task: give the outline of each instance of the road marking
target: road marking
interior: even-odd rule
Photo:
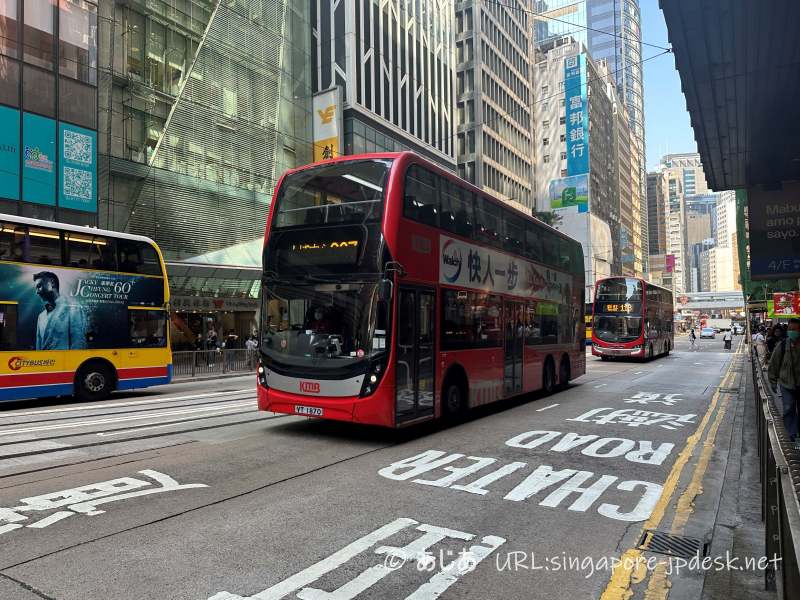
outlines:
[[[559,405],[559,403],[555,403],[550,405],[536,410],[536,412],[541,412],[557,406]]]
[[[462,577],[471,572],[491,553],[506,542],[505,538],[492,535],[482,537],[480,543],[471,545],[468,550],[464,549],[458,558],[445,565],[440,559],[437,565],[436,554],[430,549],[435,545],[449,541],[467,542],[475,538],[474,534],[420,523],[412,519],[400,518],[362,537],[318,562],[288,578],[250,597],[244,597],[225,591],[216,594],[208,600],[277,600],[290,596],[310,600],[352,600],[371,588],[380,581],[409,564],[415,565],[418,572],[436,571],[428,581],[406,596],[406,600],[433,600],[439,597]],[[371,565],[341,585],[338,589],[328,592],[310,585],[356,558],[372,558]],[[420,535],[404,546],[377,545],[381,542],[412,526]],[[407,579],[401,575],[395,586]],[[381,557],[376,563],[373,555]],[[353,572],[352,566],[348,571]]]
[[[696,362],[692,364],[696,365],[701,365],[704,363],[698,362]]]
[[[0,431],[0,436],[6,436],[27,433],[92,426],[138,420],[155,419],[161,417],[217,411],[230,409],[236,407],[253,406],[252,401],[246,401],[215,406],[201,407],[192,407],[176,410],[154,413],[116,417],[51,425],[47,425],[18,429],[6,430]]]
[[[636,375],[645,373],[645,371],[638,371],[634,373]]]
[[[719,401],[720,394],[718,389],[712,397],[708,408],[694,434],[690,435],[684,448],[678,456],[670,471],[664,484],[661,496],[656,503],[651,515],[642,527],[642,531],[646,529],[657,529],[664,517],[667,508],[677,488],[682,472],[692,455],[696,446],[704,434]],[[599,600],[627,600],[632,595],[630,588],[632,582],[641,582],[647,575],[647,567],[643,555],[643,551],[633,546],[621,555],[618,566],[613,569],[611,577]],[[733,360],[731,360],[723,384],[733,376]]]
[[[4,416],[9,417],[35,416],[49,414],[53,414],[76,411],[81,411],[124,407],[142,405],[157,403],[206,398],[220,396],[239,394],[246,392],[254,392],[250,387],[245,389],[221,392],[217,392],[186,396],[170,397],[106,404],[97,404],[89,406],[84,405],[80,406],[29,412],[19,413],[12,412],[4,413]]]
[[[593,387],[598,388],[603,387],[607,385],[607,383],[603,383],[595,386]]]
[[[155,429],[183,425],[186,421],[182,420],[157,425],[140,427],[134,429],[116,430],[108,432],[100,432],[95,435],[102,437],[126,434]],[[213,417],[221,416],[221,415],[226,414],[250,412],[250,410],[229,409],[214,414]],[[254,411],[254,407],[249,407]]]

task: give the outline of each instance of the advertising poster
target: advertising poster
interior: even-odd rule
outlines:
[[[440,236],[441,257],[439,266],[440,283],[460,286],[478,291],[501,293],[510,293],[537,299],[562,302],[564,297],[572,297],[572,275],[549,268],[496,250],[484,248],[446,236]]]
[[[56,350],[142,346],[162,346],[165,339],[153,322],[138,322],[136,314],[144,311],[130,311],[128,306],[145,305],[158,309],[164,305],[163,280],[159,278],[36,265],[0,263],[0,290],[5,301],[16,302],[16,323],[9,323],[11,313],[5,310],[3,326],[16,328],[12,342],[4,335],[5,343],[12,346],[3,350]]]
[[[795,291],[793,292],[773,293],[773,299],[767,301],[767,310],[769,318],[775,318],[783,320],[793,318],[800,318],[800,292]]]
[[[20,154],[19,149],[20,121],[20,114],[18,110],[0,105],[0,130],[4,133],[0,141],[0,197],[19,201]]]
[[[586,64],[586,58],[584,54],[565,58],[564,92],[565,96],[566,115],[567,175],[569,176],[585,174],[589,172],[589,121],[587,95]]]
[[[56,196],[56,178],[55,167],[56,145],[56,124],[55,120],[24,112],[23,117],[23,162],[22,166],[23,176],[23,189],[22,196],[24,201],[54,206]]]
[[[59,205],[66,208],[90,212],[97,212],[97,183],[96,146],[97,132],[64,123],[59,123],[59,153],[60,159],[59,172]]]
[[[764,191],[754,187],[748,191],[748,204],[751,280],[778,279],[800,277],[800,205],[797,200],[800,196],[800,183],[785,182],[779,190]]]
[[[551,180],[549,186],[549,194],[551,210],[560,211],[567,209],[571,211],[576,211],[580,213],[584,213],[588,212],[589,195],[589,184],[588,175],[584,174],[559,179]]]

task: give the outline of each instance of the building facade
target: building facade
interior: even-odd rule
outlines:
[[[601,277],[620,274],[641,275],[643,271],[639,186],[633,175],[630,131],[628,122],[605,63],[593,61],[582,44],[567,37],[553,40],[551,44],[539,46],[535,68],[536,92],[542,100],[536,102],[534,115],[537,152],[534,171],[537,210],[556,211],[560,218],[557,227],[582,242],[586,259],[587,298],[592,298],[594,281]]]
[[[458,172],[461,177],[505,200],[518,204],[530,213],[533,205],[533,103],[531,63],[533,48],[531,31],[532,21],[527,0],[512,0],[507,4],[486,0],[456,1],[456,27],[455,40],[457,79],[456,93],[457,151]]]
[[[534,34],[537,46],[550,44],[555,39],[569,35],[585,46],[593,59],[598,62],[604,61],[624,105],[633,140],[631,151],[634,155],[633,176],[638,187],[639,202],[637,206],[640,211],[638,236],[644,248],[648,246],[648,208],[644,200],[646,194],[645,141],[644,127],[641,19],[638,0],[536,0],[534,4],[535,12]],[[643,256],[643,269],[647,271],[646,252]]]
[[[665,217],[666,197],[664,182],[664,177],[661,171],[647,173],[647,184],[648,230],[648,252],[649,256],[666,254],[666,221]]]
[[[312,30],[313,94],[340,87],[342,96],[343,142],[344,154],[411,149],[452,170],[456,167],[455,71],[454,32],[455,8],[452,0],[420,0],[416,2],[363,0],[323,0],[310,3]]]
[[[260,254],[269,205],[277,179],[285,170],[311,161],[311,123],[310,21],[308,4],[278,0],[214,2],[191,0],[177,3],[165,0],[112,0],[99,4],[99,57],[98,166],[99,224],[110,229],[152,236],[161,247],[168,262],[173,301],[174,347],[188,347],[211,328],[220,333],[233,329],[241,336],[250,333],[255,325],[260,284]]]
[[[96,2],[83,0],[5,0],[0,6],[0,128],[4,132],[0,144],[0,211],[16,215],[88,225],[98,225],[97,143],[98,139],[98,6]]]

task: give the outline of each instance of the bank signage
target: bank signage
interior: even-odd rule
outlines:
[[[589,122],[586,71],[586,58],[583,53],[565,58],[564,88],[565,102],[567,161],[567,175],[571,176],[589,173]]]
[[[571,296],[571,278],[569,274],[546,267],[494,249],[489,249],[441,235],[439,265],[440,283],[459,286],[481,291],[510,294],[557,302]]]

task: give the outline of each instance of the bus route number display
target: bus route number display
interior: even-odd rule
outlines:
[[[291,244],[290,249],[290,262],[296,265],[323,265],[356,264],[358,257],[359,240],[334,240],[336,241],[300,242]]]
[[[609,313],[613,313],[632,314],[638,311],[638,306],[631,303],[604,303],[604,312]]]

